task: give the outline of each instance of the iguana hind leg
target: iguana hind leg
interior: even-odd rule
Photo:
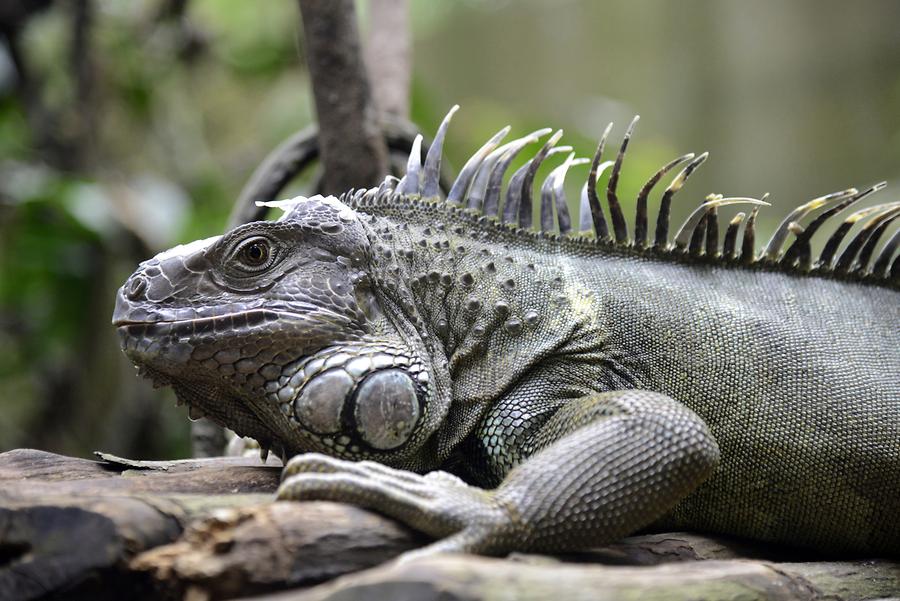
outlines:
[[[718,448],[703,421],[686,407],[663,395],[636,389],[593,394],[565,403],[528,441],[535,453],[510,471],[496,490],[482,490],[442,471],[423,476],[369,462],[352,463],[319,455],[301,455],[289,461],[278,495],[281,499],[342,501],[374,509],[441,540],[424,550],[500,554],[513,550],[567,551],[611,542],[654,521],[708,477],[718,461]]]

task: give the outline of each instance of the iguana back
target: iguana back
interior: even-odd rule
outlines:
[[[870,285],[757,270],[737,270],[725,267],[624,261],[622,267],[595,266],[590,279],[596,289],[606,290],[604,308],[610,314],[611,344],[639,356],[640,387],[660,392],[684,403],[704,419],[719,445],[723,460],[711,478],[678,505],[668,521],[668,527],[724,532],[826,549],[898,551],[900,543],[900,371],[900,293]]]

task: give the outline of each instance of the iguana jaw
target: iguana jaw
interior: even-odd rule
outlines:
[[[428,412],[427,402],[431,392],[431,376],[425,364],[413,352],[388,339],[346,341],[312,351],[312,347],[303,347],[303,354],[277,352],[278,344],[268,348],[254,347],[251,323],[262,329],[267,324],[277,324],[279,329],[313,329],[307,316],[270,312],[268,321],[257,316],[265,311],[258,311],[187,320],[140,323],[116,321],[124,353],[157,385],[171,385],[180,401],[187,404],[192,418],[206,417],[243,435],[258,439],[263,446],[275,448],[288,456],[301,452],[316,451],[354,459],[403,455],[405,447],[414,448],[421,437],[418,427]],[[196,334],[199,327],[216,329],[216,324],[227,324],[231,342],[222,348],[220,339],[206,339]],[[233,322],[247,323],[243,342],[234,339]],[[290,341],[314,339],[314,335],[286,337]],[[250,348],[250,357],[234,350]]]
[[[122,349],[143,375],[151,379],[156,386],[172,386],[181,404],[187,404],[191,419],[206,417],[243,435],[257,439],[261,445],[285,450],[288,455],[301,451],[286,417],[263,401],[268,378],[279,377],[284,366],[307,354],[313,354],[329,342],[328,336],[315,336],[313,332],[327,330],[313,315],[297,315],[279,311],[252,309],[248,311],[189,319],[136,322],[121,318],[118,310],[114,320]],[[305,340],[306,344],[291,343],[296,339]]]

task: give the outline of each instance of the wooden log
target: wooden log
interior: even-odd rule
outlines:
[[[178,599],[190,595],[196,598],[220,599],[321,583],[338,576],[378,565],[425,543],[427,539],[388,519],[359,508],[328,502],[277,502],[217,512],[213,517],[198,522],[188,529],[178,542],[145,552],[131,562],[130,569],[149,573],[158,584],[158,592]]]
[[[900,563],[888,561],[827,561],[788,549],[686,533],[667,533],[636,536],[605,548],[557,557],[515,554],[506,560],[450,555],[373,568],[428,541],[395,522],[365,510],[332,502],[272,502],[280,471],[277,459],[264,466],[254,459],[226,458],[162,462],[131,461],[101,454],[101,461],[70,458],[37,451],[21,450],[0,454],[0,600],[57,597],[92,599],[219,599],[293,589],[264,598],[313,600],[378,598],[443,599],[533,598],[576,599],[638,598],[771,599],[867,599],[900,595]]]
[[[229,493],[274,493],[280,478],[281,461],[270,457],[265,466],[257,459],[238,457],[225,457],[170,461],[137,461],[118,458],[107,454],[97,454],[101,461],[67,457],[41,451],[25,449],[0,453],[0,482],[5,484],[0,491],[0,499],[10,503],[22,498],[29,501],[43,494],[58,496],[95,496],[108,497],[116,494],[175,493],[211,495]]]
[[[34,450],[18,450],[0,454],[0,599],[35,599],[56,591],[87,598],[119,598],[98,579],[116,577],[131,585],[133,573],[126,571],[126,561],[140,551],[173,541],[190,521],[220,509],[270,501],[279,479],[280,465],[263,466],[257,461],[241,458],[224,458],[166,462],[136,462],[105,456],[103,462],[72,458]]]
[[[575,601],[587,600],[598,601],[629,599],[677,601],[685,600],[799,601],[829,599],[855,600],[885,598],[900,593],[900,565],[888,562],[835,562],[800,564],[731,560],[667,563],[654,566],[628,567],[558,563],[553,561],[522,562],[458,555],[447,555],[392,564],[344,577],[306,591],[294,591],[253,598],[259,601],[348,601],[376,599],[405,599],[421,601],[470,601],[496,599]]]
[[[34,450],[18,450],[0,454],[0,600],[40,599],[49,591],[87,599],[118,599],[126,589],[131,597],[167,595],[178,599],[186,586],[201,586],[232,595],[280,589],[299,583],[312,584],[375,565],[424,543],[422,539],[396,522],[358,508],[334,503],[271,503],[280,477],[280,462],[270,457],[266,466],[255,459],[234,457],[167,461],[134,461],[98,453],[102,461],[72,458]],[[146,555],[159,561],[128,562],[139,553],[172,542],[194,521],[198,523],[178,542]],[[118,584],[113,588],[103,586],[112,580]]]
[[[506,562],[483,558],[435,558],[354,574],[308,590],[260,597],[264,599],[345,600],[377,598],[442,599],[491,599],[496,591],[504,591],[507,598],[568,600],[618,598],[701,599],[872,599],[900,592],[900,564],[889,561],[784,561],[787,557],[800,558],[809,553],[732,539],[677,532],[629,537],[619,543],[587,552],[557,557],[514,554]],[[139,555],[131,564],[132,569],[149,572],[157,582],[158,592],[167,592],[172,598],[223,599],[273,590],[306,587],[386,561],[425,542],[410,532],[368,512],[325,502],[281,503],[235,509],[194,524],[178,542]]]
[[[177,542],[145,552],[131,562],[130,569],[149,572],[158,583],[158,592],[177,598],[222,599],[274,590],[308,586],[377,565],[424,544],[428,540],[386,519],[364,510],[328,502],[279,502],[218,512],[215,516],[194,523]],[[677,532],[630,537],[620,543],[588,552],[565,555],[565,562],[622,565],[651,565],[707,559],[734,559],[748,556],[764,558],[769,548],[721,537],[712,537]],[[544,564],[561,561],[547,556],[512,554],[512,561]]]

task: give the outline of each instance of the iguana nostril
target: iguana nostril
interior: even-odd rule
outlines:
[[[134,276],[129,283],[126,290],[126,295],[130,300],[134,301],[142,299],[147,287],[147,280],[142,276]]]

